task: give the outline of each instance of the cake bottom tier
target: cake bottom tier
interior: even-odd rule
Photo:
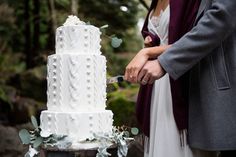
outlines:
[[[61,112],[47,111],[42,111],[40,119],[40,126],[42,130],[42,131],[46,131],[51,133],[53,134],[62,135],[66,135],[72,139],[73,139],[73,143],[78,143],[85,140],[89,138],[93,138],[94,133],[97,134],[112,134],[113,114],[110,110],[103,110],[105,111],[89,112],[78,113],[70,112],[64,112],[66,113]]]

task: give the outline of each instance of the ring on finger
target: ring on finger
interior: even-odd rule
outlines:
[[[148,82],[146,80],[142,80],[142,83],[145,84]]]

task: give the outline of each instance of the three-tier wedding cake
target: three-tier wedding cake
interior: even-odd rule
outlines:
[[[73,145],[77,145],[79,142],[93,137],[95,133],[112,134],[113,113],[109,110],[105,110],[106,96],[106,58],[101,54],[100,37],[101,33],[98,27],[88,25],[81,21],[75,16],[69,16],[63,26],[56,29],[56,54],[50,55],[48,58],[48,62],[47,66],[48,70],[47,83],[48,81],[47,97],[48,95],[47,106],[48,110],[42,112],[40,117],[41,121],[41,129],[50,133],[60,135],[66,135],[72,139],[73,139]]]

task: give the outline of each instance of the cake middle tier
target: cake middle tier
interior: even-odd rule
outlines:
[[[77,112],[86,111],[96,111],[105,109],[106,97],[106,58],[101,55],[88,55],[66,54],[55,54],[48,57],[48,66],[47,64],[48,72],[47,81],[48,85],[47,94],[47,106],[49,111]]]

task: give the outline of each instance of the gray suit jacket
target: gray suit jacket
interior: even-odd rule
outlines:
[[[202,0],[194,28],[173,45],[164,53],[158,57],[159,62],[172,78],[177,79],[186,72],[190,70],[189,107],[189,142],[191,147],[208,150],[236,150],[236,0]]]

